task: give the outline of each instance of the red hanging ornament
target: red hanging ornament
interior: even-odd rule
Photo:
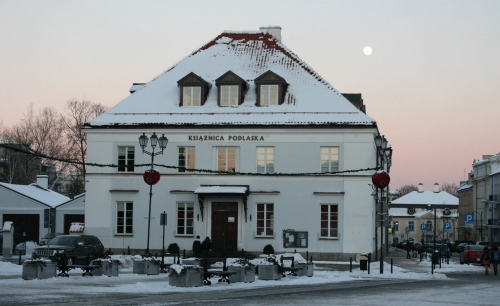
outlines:
[[[143,176],[144,181],[149,185],[155,185],[160,179],[160,173],[154,169],[149,169],[151,170],[146,170]]]
[[[380,189],[384,188],[388,186],[390,182],[390,177],[388,173],[384,171],[377,171],[372,177],[372,182],[375,186],[375,187]]]

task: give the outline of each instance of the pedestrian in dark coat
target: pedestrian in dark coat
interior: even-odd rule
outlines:
[[[493,245],[491,252],[491,263],[493,264],[494,274],[495,275],[497,275],[498,268],[498,264],[500,261],[500,252],[497,245]]]
[[[202,253],[202,249],[201,244],[200,237],[201,236],[197,235],[195,240],[193,241],[192,248],[193,253],[195,258],[201,258]]]
[[[489,245],[485,245],[480,259],[481,259],[482,265],[484,265],[485,269],[485,275],[489,275],[489,266],[491,262],[491,252],[488,246]]]
[[[205,259],[209,257],[211,249],[212,249],[212,243],[209,237],[206,237],[204,241],[202,242],[201,247],[203,254],[203,258]]]

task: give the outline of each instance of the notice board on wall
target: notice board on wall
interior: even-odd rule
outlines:
[[[283,247],[286,248],[307,248],[308,246],[308,232],[306,231],[296,231],[292,229],[287,229],[283,230]]]

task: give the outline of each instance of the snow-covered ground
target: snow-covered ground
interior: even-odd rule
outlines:
[[[266,281],[257,279],[252,283],[234,283],[228,284],[216,282],[210,286],[187,288],[174,287],[167,284],[167,274],[162,274],[155,276],[138,275],[132,273],[132,266],[133,256],[112,255],[112,259],[118,259],[122,263],[118,277],[97,276],[91,277],[82,277],[79,270],[72,270],[68,279],[62,277],[40,280],[32,280],[28,281],[21,278],[22,272],[22,266],[8,262],[0,262],[0,291],[20,289],[28,287],[32,290],[38,290],[42,291],[48,288],[55,288],[64,287],[65,292],[75,291],[80,293],[84,290],[103,293],[107,292],[114,293],[124,292],[128,293],[132,292],[143,293],[152,292],[156,293],[169,292],[197,292],[209,290],[248,289],[262,287],[313,284],[336,283],[363,280],[396,279],[413,279],[420,280],[447,279],[445,273],[456,272],[465,272],[469,271],[481,273],[484,268],[477,265],[461,265],[455,262],[451,262],[435,269],[432,275],[429,260],[411,262],[411,270],[393,266],[393,274],[388,263],[384,265],[384,274],[379,273],[379,262],[373,262],[370,266],[370,274],[365,271],[360,271],[359,265],[353,265],[353,272],[345,271],[336,271],[328,268],[329,265],[337,265],[350,264],[343,262],[314,262],[322,267],[315,267],[314,277],[285,277],[278,281]],[[300,261],[300,254],[287,254],[295,256]],[[258,263],[259,259],[255,259],[254,263]],[[166,262],[172,258],[165,258]],[[100,286],[93,286],[96,282]]]

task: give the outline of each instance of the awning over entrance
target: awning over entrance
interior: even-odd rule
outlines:
[[[204,198],[208,197],[230,197],[241,196],[243,200],[245,217],[245,223],[247,220],[247,199],[249,192],[249,186],[235,186],[228,185],[224,186],[201,186],[197,188],[193,193],[198,194],[198,199],[203,223]]]
[[[243,195],[248,193],[248,187],[226,186],[203,186],[205,187],[200,187],[195,190],[194,193],[197,194],[239,194]]]

